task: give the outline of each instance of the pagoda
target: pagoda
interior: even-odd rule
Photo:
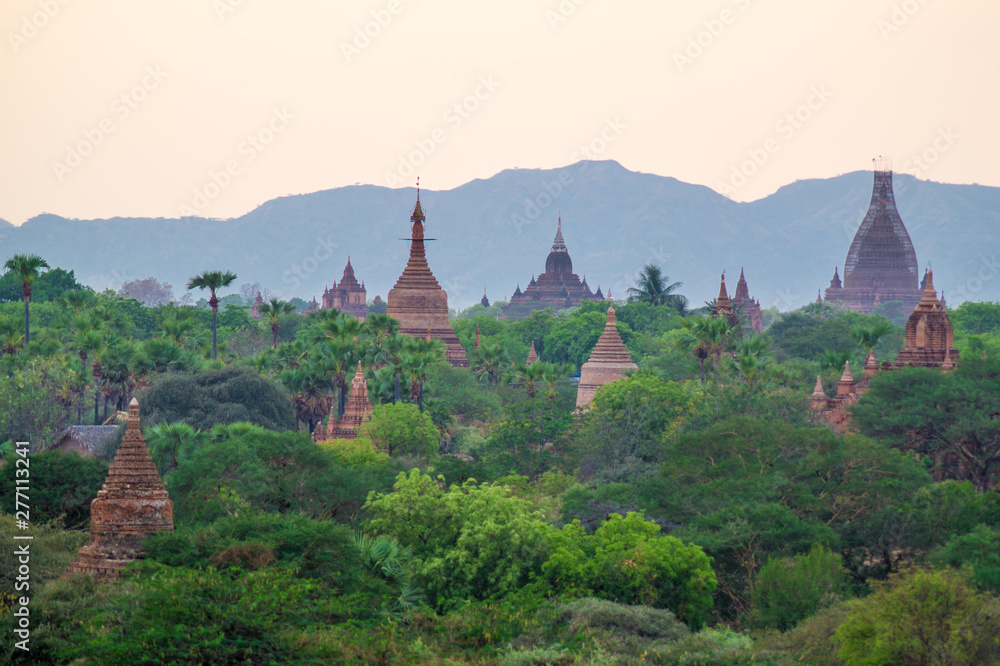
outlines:
[[[741,273],[732,302],[733,309],[738,317],[745,322],[750,329],[758,333],[763,333],[763,319],[759,301],[750,297],[747,283],[745,278],[743,269],[741,267]]]
[[[124,567],[141,556],[143,540],[154,532],[173,530],[172,511],[173,505],[147,449],[141,431],[138,402],[134,397],[130,402],[125,435],[110,467],[104,485],[91,504],[90,541],[81,548],[76,558],[64,573],[64,577],[79,573],[93,574],[97,580],[108,581],[122,578]]]
[[[255,299],[251,307],[250,314],[251,318],[256,320],[260,320],[261,316],[260,309],[264,302],[260,291],[258,291],[256,295]]]
[[[321,309],[336,309],[347,312],[363,322],[368,312],[366,302],[366,290],[363,282],[359,283],[355,276],[354,270],[349,256],[340,282],[331,288],[327,288],[323,291]]]
[[[420,201],[418,188],[416,202],[411,218],[412,227],[411,242],[409,259],[401,275],[387,297],[387,314],[400,322],[400,333],[415,338],[429,337],[442,341],[446,347],[446,359],[453,367],[468,368],[469,364],[462,346],[448,317],[448,297],[430,270],[426,258],[424,244],[426,240],[424,236],[424,216]]]
[[[561,232],[561,215],[557,222],[557,229],[551,249],[546,260],[545,271],[535,279],[534,275],[523,293],[519,285],[504,310],[505,317],[519,318],[526,316],[532,311],[551,307],[557,310],[577,305],[584,300],[599,300],[587,285],[585,276],[582,281],[573,271],[573,265]]]
[[[915,305],[922,297],[918,284],[918,267],[914,249],[896,207],[892,182],[892,170],[875,169],[872,197],[869,208],[853,239],[844,266],[843,283],[836,269],[829,288],[825,292],[825,301],[844,304],[847,308],[866,314],[871,313],[878,305],[891,301],[901,301],[908,307]]]
[[[589,357],[582,367],[576,402],[577,408],[584,408],[592,402],[596,389],[601,386],[624,378],[626,370],[638,370],[638,366],[634,363],[617,330],[615,323],[615,311],[613,305],[607,309],[607,317],[604,329]]]
[[[725,276],[723,272],[720,279],[720,289],[719,294],[710,312],[710,317],[721,317],[725,318],[730,327],[736,328],[740,322],[739,317],[732,301],[728,295],[725,280]],[[746,284],[744,279],[743,285]]]
[[[933,273],[929,270],[926,275],[926,285],[920,300],[909,317],[905,327],[904,348],[899,351],[892,365],[896,367],[908,366],[953,369],[959,360],[959,352],[954,345],[954,328],[942,304],[938,299],[933,284]]]
[[[323,441],[331,439],[352,439],[356,438],[362,425],[371,420],[372,410],[372,405],[369,398],[367,382],[363,372],[361,363],[359,360],[356,373],[353,379],[343,415],[338,420],[337,413],[337,404],[333,405],[328,423],[325,428],[317,428],[313,437],[314,441]]]

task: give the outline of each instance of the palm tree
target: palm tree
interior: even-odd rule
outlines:
[[[543,377],[547,370],[545,362],[538,361],[530,365],[523,363],[515,364],[510,374],[507,379],[508,383],[522,384],[525,386],[528,397],[534,399],[537,394],[537,388],[536,384],[543,381]]]
[[[842,352],[838,352],[831,350],[826,350],[820,357],[819,362],[822,368],[827,370],[834,369],[840,370],[844,368],[846,362],[851,359],[852,353],[848,351]]]
[[[145,430],[144,437],[151,456],[156,464],[161,476],[165,475],[168,471],[177,467],[181,459],[186,458],[192,448],[202,443],[205,437],[201,431],[182,421],[172,423],[161,423]]]
[[[358,359],[358,346],[353,342],[341,342],[336,339],[329,339],[319,346],[317,364],[332,376],[332,385],[337,388],[338,396],[337,400],[338,416],[342,416],[346,405],[346,395],[347,391],[346,380],[348,374],[355,365]]]
[[[677,340],[677,347],[683,351],[690,352],[699,360],[700,370],[700,382],[704,382],[706,360],[712,358],[714,368],[728,344],[728,339],[731,329],[725,318],[721,317],[688,317],[680,319],[686,333]]]
[[[866,358],[872,355],[873,349],[883,337],[891,333],[894,329],[893,325],[888,321],[883,321],[885,320],[870,324],[857,324],[852,327],[850,333],[853,340],[866,350]]]
[[[23,346],[24,340],[21,323],[16,317],[10,316],[0,318],[0,355],[10,354],[11,355],[15,354],[19,348]]]
[[[645,302],[655,306],[666,305],[675,308],[680,315],[686,314],[688,299],[682,295],[673,292],[683,286],[682,282],[669,283],[669,278],[662,273],[662,269],[654,264],[648,264],[643,267],[638,276],[636,286],[628,289],[628,302]]]
[[[262,303],[259,311],[262,317],[269,325],[272,332],[272,349],[276,349],[280,320],[283,315],[289,314],[295,311],[295,307],[292,303],[275,298],[271,298],[269,302]]]
[[[437,339],[405,338],[399,355],[399,359],[396,367],[399,372],[408,379],[410,383],[411,401],[418,405],[419,410],[423,412],[423,386],[426,379],[427,368],[437,362],[444,361],[446,349],[444,343]]]
[[[311,366],[291,369],[283,371],[280,376],[281,383],[287,387],[292,394],[292,399],[298,418],[308,425],[308,429],[311,435],[317,425],[330,410],[331,398],[327,391],[330,386],[329,376],[322,367]]]
[[[50,268],[47,262],[38,255],[30,254],[15,254],[4,264],[5,272],[13,272],[21,282],[25,311],[24,325],[25,329],[24,340],[25,347],[30,343],[30,310],[29,306],[33,282],[40,276],[42,269]]]
[[[187,286],[188,291],[195,288],[204,289],[209,289],[211,296],[208,302],[212,309],[212,356],[213,362],[217,361],[217,317],[219,301],[217,297],[217,290],[230,285],[237,279],[237,275],[229,271],[224,272],[218,271],[207,271],[189,279]]]
[[[510,356],[497,340],[486,340],[481,343],[480,349],[474,349],[470,356],[472,371],[478,379],[489,385],[499,384],[506,369],[510,364]]]

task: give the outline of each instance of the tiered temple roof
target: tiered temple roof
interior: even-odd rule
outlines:
[[[876,306],[889,301],[902,301],[910,308],[922,297],[918,283],[918,268],[914,249],[898,212],[894,198],[891,171],[875,169],[871,202],[866,215],[855,235],[844,265],[843,284],[836,270],[830,286],[825,293],[825,300],[841,303],[858,312],[871,313]]]
[[[545,271],[536,277],[533,276],[526,289],[522,292],[519,286],[504,309],[505,316],[514,318],[528,315],[531,311],[551,307],[558,309],[575,306],[585,299],[599,300],[583,280],[573,273],[573,265],[561,232],[561,216],[557,223],[557,231],[549,254],[546,260]]]
[[[356,438],[362,425],[371,419],[372,411],[372,405],[369,398],[367,383],[360,360],[351,386],[343,416],[337,418],[337,404],[333,405],[328,423],[325,428],[317,428],[314,434],[314,440],[321,441],[332,439],[352,439]]]
[[[945,309],[938,299],[934,288],[932,271],[927,272],[924,293],[908,319],[905,329],[904,348],[900,350],[893,365],[897,367],[908,366],[953,368],[959,360],[959,352],[954,345],[954,329]]]
[[[748,285],[745,278],[742,267],[735,294],[732,300],[732,305],[737,315],[743,320],[750,329],[759,333],[763,332],[763,319],[759,301],[750,297],[749,292]]]
[[[359,283],[356,277],[349,256],[340,282],[326,289],[322,296],[322,309],[336,309],[346,312],[363,321],[367,315],[366,290],[363,282]]]
[[[526,365],[531,365],[537,361],[538,361],[538,357],[533,339],[530,344],[530,348],[528,356],[526,361]]]
[[[588,360],[582,365],[576,404],[578,408],[586,407],[592,402],[596,389],[601,386],[623,378],[626,370],[637,370],[638,366],[634,363],[617,330],[615,323],[615,311],[613,306],[608,308],[605,327]]]
[[[430,270],[426,259],[424,229],[425,217],[422,210],[418,190],[416,203],[411,218],[412,228],[409,260],[395,285],[388,293],[387,314],[400,322],[400,333],[417,338],[428,336],[442,341],[446,346],[446,360],[455,367],[468,368],[469,362],[449,320],[447,295]]]
[[[165,530],[173,530],[172,503],[146,447],[141,430],[138,402],[133,398],[130,403],[126,430],[123,441],[111,465],[103,487],[91,504],[90,541],[80,549],[77,557],[63,576],[79,573],[93,574],[98,580],[114,580],[121,578],[123,569],[142,554],[142,542],[152,533]]]

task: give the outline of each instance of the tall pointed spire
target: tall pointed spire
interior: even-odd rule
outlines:
[[[566,252],[568,251],[561,232],[561,214],[557,221],[557,229],[551,251],[554,252]]]
[[[455,367],[468,368],[468,360],[449,320],[448,297],[435,278],[428,265],[425,250],[425,241],[424,232],[425,217],[420,203],[418,182],[417,198],[411,218],[412,228],[410,242],[410,253],[408,261],[394,287],[389,291],[387,299],[387,314],[400,322],[400,333],[415,338],[423,338],[428,330],[432,336],[446,344],[446,360]]]
[[[531,365],[537,361],[538,359],[537,353],[535,347],[534,341],[532,339],[530,346],[529,354],[527,358],[526,365]]]

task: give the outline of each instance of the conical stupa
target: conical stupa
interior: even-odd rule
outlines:
[[[104,485],[91,505],[90,541],[80,549],[77,557],[63,576],[79,573],[93,574],[98,580],[113,580],[121,578],[123,569],[142,554],[142,541],[156,531],[173,530],[172,511],[173,506],[146,446],[141,431],[138,402],[134,397],[130,402],[125,436],[112,463]]]
[[[337,419],[337,405],[333,406],[325,432],[325,439],[352,439],[356,438],[362,425],[371,419],[372,411],[372,405],[369,398],[366,378],[363,373],[361,362],[359,361],[351,386],[343,416]]]
[[[601,386],[623,378],[626,370],[638,370],[638,366],[634,363],[617,330],[615,323],[615,311],[613,307],[608,307],[605,327],[588,360],[582,365],[576,404],[578,408],[588,406],[593,399],[596,389]]]
[[[412,228],[409,260],[394,287],[389,291],[387,299],[387,314],[400,322],[400,333],[411,337],[422,338],[428,335],[443,342],[446,347],[446,360],[455,367],[468,368],[470,364],[449,320],[447,295],[430,270],[425,256],[424,217],[418,191],[416,203],[411,218]]]
[[[526,361],[526,365],[531,365],[537,361],[538,361],[538,358],[534,343],[535,342],[531,340],[529,353]]]
[[[852,310],[870,314],[876,306],[891,301],[903,301],[908,308],[922,296],[918,287],[918,267],[914,248],[897,209],[893,190],[892,171],[877,164],[874,174],[873,188],[869,208],[853,239],[845,262],[842,285],[836,271],[830,286],[826,291],[824,300],[841,303]]]

